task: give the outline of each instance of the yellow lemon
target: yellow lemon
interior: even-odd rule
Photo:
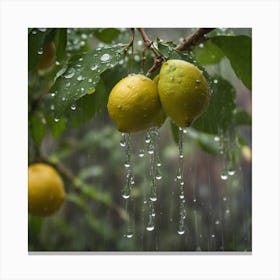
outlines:
[[[47,216],[52,214],[56,212],[62,205],[65,199],[65,193],[63,180],[54,168],[46,164],[42,163],[37,163],[29,166],[28,171],[28,209],[31,214],[39,216]]]
[[[161,108],[159,112],[155,118],[154,119],[152,123],[151,127],[161,127],[161,125],[165,122],[166,118],[166,115],[164,111],[161,106]],[[156,84],[156,86],[158,86],[159,76],[160,75],[156,75],[153,80]]]
[[[108,112],[111,118],[119,131],[129,133],[144,130],[153,126],[158,125],[158,121],[155,120],[159,115],[161,110],[161,106],[156,83],[146,76],[139,74],[134,74],[126,77],[119,81],[113,88],[110,94],[107,106]]]
[[[182,60],[169,60],[162,64],[160,71],[158,85],[158,91],[162,106],[166,114],[171,117],[178,127],[184,127],[190,126],[195,119],[207,108],[209,101],[209,89],[208,84],[204,76],[202,71],[192,64]]]

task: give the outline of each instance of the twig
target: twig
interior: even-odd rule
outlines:
[[[207,40],[208,39],[206,35],[208,33],[215,29],[216,28],[199,28],[198,30],[186,38],[173,49],[177,51],[182,51],[189,50],[194,46],[203,42]],[[138,28],[139,31],[141,35],[145,46],[143,51],[142,54],[142,67],[143,67],[145,60],[145,53],[148,47],[149,48],[153,51],[154,55],[155,53],[155,58],[154,63],[150,69],[148,71],[146,75],[148,76],[158,68],[162,63],[164,59],[160,52],[153,46],[153,42],[149,39],[144,29],[142,28]]]
[[[133,51],[133,47],[135,35],[135,29],[133,28],[131,28],[131,38],[128,44],[125,49],[125,53],[126,52],[128,51],[131,46],[132,48],[132,53]]]
[[[175,50],[179,51],[183,51],[191,49],[192,47],[205,41],[208,39],[206,35],[208,33],[215,29],[216,28],[199,28],[198,30],[189,36],[187,37],[180,43],[175,47]]]
[[[139,31],[143,40],[145,46],[142,53],[142,66],[143,68],[146,57],[145,59],[145,53],[148,48],[150,48],[155,55],[155,58],[153,66],[149,69],[146,75],[148,76],[153,72],[160,66],[163,61],[163,57],[159,51],[154,47],[153,43],[148,37],[144,29],[142,28],[138,28]]]

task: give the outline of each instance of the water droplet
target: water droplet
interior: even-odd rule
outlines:
[[[37,52],[40,56],[41,55],[43,54],[43,48],[39,48]]]
[[[106,53],[102,55],[100,59],[102,62],[108,62],[106,61],[110,60],[111,56],[108,54]]]
[[[138,155],[140,158],[144,157],[144,150],[141,149],[138,154]]]
[[[145,142],[145,143],[149,144],[151,141],[151,137],[149,133],[146,133]]]
[[[63,96],[61,99],[62,101],[66,101],[66,97]]]
[[[221,179],[223,180],[227,180],[228,179],[228,175],[227,172],[223,171],[222,172],[220,176]]]
[[[182,235],[186,232],[185,231],[184,229],[180,229],[176,232],[180,235]]]
[[[219,225],[220,223],[219,219],[218,221],[217,219],[215,222],[216,225]]]
[[[204,48],[204,44],[202,43],[200,43],[199,46],[200,48]]]
[[[155,225],[148,225],[146,228],[147,231],[153,231],[155,227],[153,226]]]
[[[198,78],[195,82],[198,84],[202,83],[201,82]]]
[[[230,210],[228,209],[224,212],[227,214],[231,213],[230,212]]]
[[[84,77],[81,75],[80,74],[77,78],[78,81],[80,81],[84,80]]]
[[[92,81],[91,77],[90,79],[89,77],[88,82],[91,83]]]
[[[124,165],[127,169],[128,168],[131,166],[129,161],[125,161]]]
[[[197,199],[196,200],[194,197],[193,202],[196,203]]]
[[[157,201],[157,196],[156,198],[155,194],[153,194],[149,197],[150,201],[154,202]]]
[[[71,106],[71,110],[76,110],[76,105],[74,104],[72,105]]]
[[[51,103],[50,108],[52,111],[55,110],[55,106],[56,105],[52,104]]]
[[[74,68],[70,68],[67,72],[67,73],[64,74],[64,77],[67,78],[72,78],[75,74],[76,70]]]
[[[121,137],[120,144],[121,147],[125,147],[126,145],[126,140],[125,133],[121,133]]]
[[[215,234],[211,234],[211,238],[215,238]]]
[[[130,239],[131,238],[133,237],[133,233],[128,233],[127,232],[126,237]]]
[[[156,165],[158,166],[156,167],[161,167],[162,166],[161,162],[158,161]]]
[[[90,69],[93,71],[95,71],[98,67],[98,65],[93,65],[93,67],[92,65]]]
[[[233,169],[229,169],[228,171],[228,175],[231,176],[235,175],[236,171]]]
[[[157,180],[161,180],[162,178],[162,176],[159,170],[157,170],[157,172],[155,176],[155,177]]]
[[[55,122],[59,122],[60,119],[56,117],[54,119]]]
[[[223,197],[223,201],[227,201],[227,197]]]
[[[57,93],[51,93],[51,95],[53,98],[56,94]]]
[[[215,78],[213,81],[214,84],[217,84],[218,82],[217,78],[216,80]]]
[[[219,136],[215,136],[214,139],[215,142],[219,142],[220,141],[220,137]]]

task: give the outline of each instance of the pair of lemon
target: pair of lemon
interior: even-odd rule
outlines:
[[[139,74],[130,75],[118,82],[113,88],[109,96],[107,107],[110,116],[119,131],[129,133],[144,130],[153,127],[160,127],[168,116],[180,127],[185,127],[190,126],[195,119],[206,109],[209,102],[209,87],[202,71],[192,64],[182,60],[169,60],[162,64],[159,75],[153,80],[143,75]]]

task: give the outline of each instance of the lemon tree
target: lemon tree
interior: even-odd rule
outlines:
[[[28,137],[29,189],[29,217],[31,232],[30,247],[35,249],[46,248],[50,250],[63,249],[79,250],[87,248],[94,250],[107,250],[106,246],[116,249],[124,248],[124,244],[115,237],[120,231],[120,226],[127,216],[119,200],[120,188],[123,183],[122,154],[119,147],[122,132],[130,133],[139,142],[145,131],[155,127],[160,128],[161,143],[157,148],[163,152],[163,160],[155,159],[163,170],[162,191],[170,190],[172,182],[168,175],[171,167],[177,164],[173,161],[165,166],[165,161],[175,151],[174,147],[178,142],[179,128],[188,126],[186,138],[189,144],[186,149],[208,152],[209,157],[221,155],[221,141],[223,134],[234,132],[237,136],[236,150],[251,152],[245,131],[251,127],[250,103],[245,106],[244,99],[250,99],[251,79],[251,36],[249,31],[246,36],[239,30],[226,30],[218,28],[201,36],[196,40],[189,40],[197,30],[189,29],[171,30],[146,30],[148,37],[141,37],[138,29],[122,28],[28,28]],[[181,249],[176,240],[169,237],[167,225],[162,225],[164,240],[173,240],[174,244],[166,242],[166,248]],[[143,185],[139,184],[135,188],[132,195],[136,200],[141,198]],[[170,197],[164,194],[162,206],[162,213],[167,213]],[[137,167],[136,182],[144,174],[143,165]],[[140,202],[134,211],[136,219],[141,216]],[[128,250],[141,247],[137,239]],[[62,207],[66,209],[59,215],[52,215]],[[141,229],[140,221],[136,220],[135,227]],[[45,162],[45,164],[35,168],[38,162]],[[160,38],[166,31],[166,41]],[[189,41],[185,48],[177,47]],[[82,231],[84,238],[78,239]],[[207,230],[201,222],[201,229]],[[34,217],[45,217],[51,215],[48,219]],[[138,158],[133,155],[132,162]],[[56,171],[50,166],[57,166]],[[203,209],[198,209],[203,216]]]

